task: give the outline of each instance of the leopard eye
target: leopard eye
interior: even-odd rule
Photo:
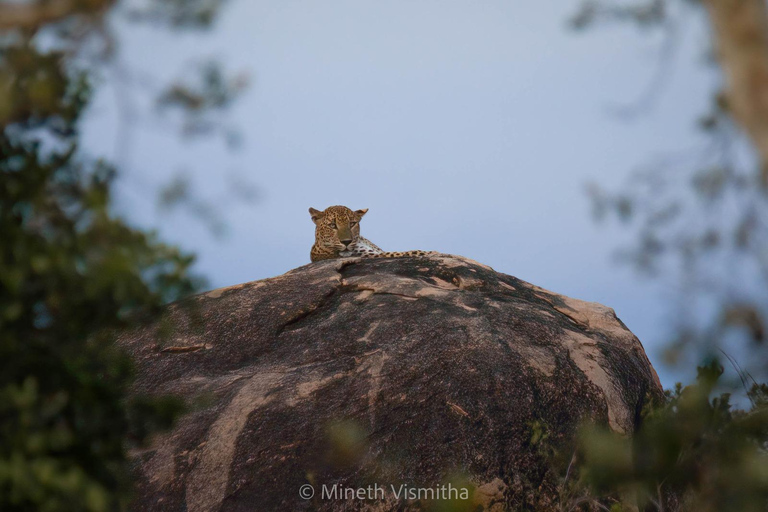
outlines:
[[[359,223],[356,221],[351,221],[350,224],[351,227],[353,227]]]
[[[330,226],[332,229],[336,229],[337,227],[336,223],[334,222],[333,221],[330,225]]]

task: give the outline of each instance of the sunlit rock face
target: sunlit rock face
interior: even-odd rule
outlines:
[[[555,294],[462,257],[437,255],[424,258],[330,260],[304,266],[278,277],[209,292],[168,307],[165,316],[155,324],[122,336],[120,341],[138,361],[137,392],[179,394],[191,407],[172,432],[156,439],[151,448],[135,455],[140,481],[133,510],[225,511],[378,510],[555,510],[558,505],[557,477],[551,454],[570,459],[573,435],[582,421],[592,420],[631,435],[643,404],[663,391],[640,343],[609,308]]]

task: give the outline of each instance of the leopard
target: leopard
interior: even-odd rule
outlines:
[[[309,212],[316,227],[315,232],[315,241],[310,252],[310,258],[312,262],[316,262],[329,259],[358,257],[367,258],[425,257],[437,253],[430,251],[415,250],[399,252],[389,252],[383,250],[375,244],[360,235],[360,223],[363,216],[368,212],[367,208],[354,211],[345,206],[337,205],[329,207],[322,211],[310,207]]]

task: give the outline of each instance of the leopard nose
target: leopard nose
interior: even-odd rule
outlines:
[[[350,245],[352,241],[351,239],[343,239],[345,240],[340,240],[341,243],[346,246]]]

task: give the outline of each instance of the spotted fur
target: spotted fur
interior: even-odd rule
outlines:
[[[316,226],[315,233],[315,242],[311,250],[310,257],[312,262],[328,259],[355,257],[365,257],[388,258],[425,256],[433,253],[425,251],[386,252],[360,235],[360,221],[368,210],[364,209],[354,211],[344,206],[331,206],[322,212],[310,207],[309,212]]]

